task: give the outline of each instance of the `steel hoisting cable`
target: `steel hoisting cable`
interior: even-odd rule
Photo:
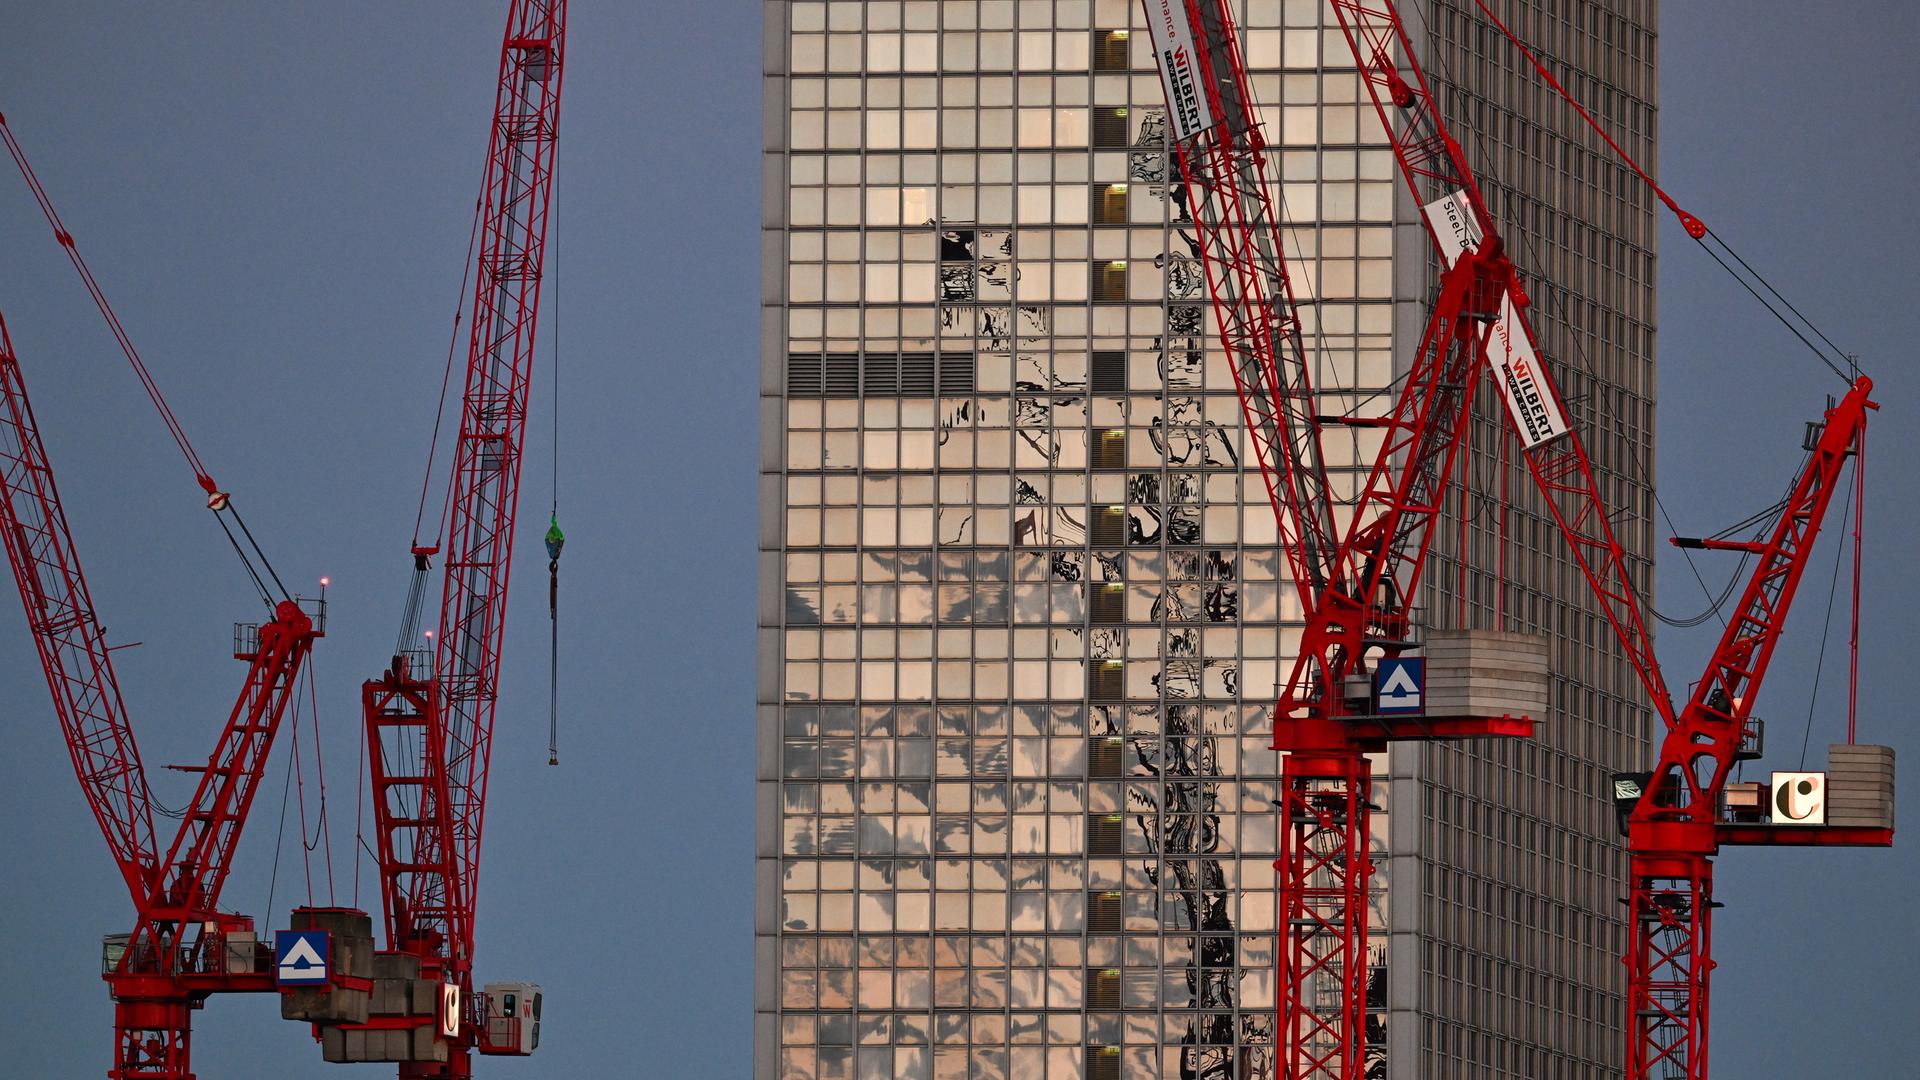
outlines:
[[[1790,495],[1765,508],[1713,534],[1710,539],[1723,540],[1754,525],[1769,521],[1790,501]],[[1796,479],[1801,470],[1796,468],[1795,475]],[[1804,460],[1800,468],[1804,469]]]
[[[222,494],[220,498],[223,504],[219,509],[225,511],[241,529],[254,553],[260,559],[261,567],[272,581],[282,599],[286,599],[290,595],[265,556],[260,546],[236,508],[232,503],[230,497]]]
[[[1855,467],[1853,535],[1853,551],[1849,645],[1849,668],[1847,745],[1855,744],[1858,696],[1859,636],[1864,514],[1865,510],[1865,422],[1857,430],[1855,442]]]
[[[216,519],[233,549],[240,558],[246,571],[253,582],[257,592],[267,598],[270,594],[264,581],[247,558],[246,553],[224,516],[216,513]]]
[[[558,188],[556,184],[550,197],[551,205],[549,216],[553,274],[552,358],[550,362],[552,374],[552,437],[551,460],[552,475],[550,527],[544,539],[549,556],[550,588],[550,688],[549,766],[557,766],[558,627],[557,623],[558,561],[566,539],[557,523],[559,480],[559,416],[561,295]]]
[[[1825,618],[1811,686],[1808,711],[1798,768],[1804,770],[1818,698],[1818,693],[1831,626],[1834,596],[1836,592],[1842,558],[1846,548],[1846,544],[1837,544],[1836,549]],[[1853,487],[1849,486],[1843,517],[1858,511],[1854,498]]]
[[[1474,4],[1523,56],[1547,85],[1564,100],[1634,174],[1676,215],[1686,232],[1836,375],[1849,383],[1858,377],[1857,364],[1721,237],[1697,217],[1686,211],[1614,140],[1610,134],[1555,77],[1524,41],[1495,15],[1484,0],[1473,0]],[[1832,357],[1817,345],[1747,279],[1755,280],[1808,330],[1832,351]],[[1748,276],[1739,273],[1707,243],[1709,238],[1736,261]],[[1854,373],[1850,375],[1833,361],[1836,356]]]
[[[0,114],[0,136],[55,234],[55,238],[68,255],[113,336],[125,354],[175,442],[194,473],[196,481],[212,496],[216,491],[213,482],[128,334],[110,306],[103,291],[78,250],[71,233],[67,230],[2,114]]]
[[[278,868],[284,843],[284,831],[288,798],[293,786],[293,755],[289,753],[287,761],[287,768],[283,778],[283,793],[276,833],[275,853],[270,874],[267,902],[263,909],[270,917],[273,910],[273,901],[276,893]]]
[[[551,449],[551,494],[552,514],[557,517],[559,482],[559,405],[561,342],[561,280],[559,210],[560,204],[558,184],[554,182],[550,198],[551,208],[549,214],[549,244],[552,251],[553,296],[551,375],[552,442]]]
[[[1670,617],[1650,606],[1649,610],[1661,623],[1678,628],[1695,628],[1713,618],[1719,618],[1724,627],[1723,606],[1740,581],[1752,557],[1752,552],[1744,551],[1729,577],[1727,585],[1717,597],[1709,593],[1707,606],[1699,614],[1684,618]],[[1772,528],[1772,523],[1791,500],[1791,491],[1807,465],[1804,457],[1801,465],[1795,469],[1788,483],[1787,493],[1774,503],[1711,535],[1708,539],[1723,540],[1755,526],[1759,526],[1753,537],[1755,543]],[[1687,563],[1694,568],[1696,579],[1701,577],[1690,556]]]
[[[319,839],[324,848],[323,852],[329,905],[335,904],[335,880],[331,842],[330,818],[325,779],[323,747],[319,729],[320,708],[317,696],[317,677],[314,660],[310,655],[303,669],[307,680],[318,794],[318,820]]]
[[[1708,233],[1718,243],[1797,318],[1837,355],[1846,362],[1857,378],[1858,368],[1852,355],[1846,353],[1757,271],[1714,231],[1709,228]]]
[[[424,519],[424,511],[431,485],[438,442],[450,385],[451,373],[458,344],[464,309],[483,212],[484,195],[476,200],[470,234],[469,248],[464,261],[462,281],[457,295],[442,383],[420,496],[413,533],[412,544],[415,549],[420,548],[420,532]],[[436,527],[443,527],[445,519],[444,506]],[[437,548],[441,537],[437,536],[431,547]]]
[[[275,596],[266,586],[266,579],[272,579],[282,601],[290,597],[235,508],[229,494],[220,490],[192,445],[178,419],[75,243],[4,117],[0,113],[0,137],[83,284],[194,475],[197,485],[205,492],[209,509],[213,511],[268,608],[273,608]],[[246,537],[247,544],[244,548],[223,519],[230,515]]]
[[[299,836],[301,845],[308,906],[313,905],[312,856],[314,848],[308,841],[308,825],[304,785],[305,770],[300,763],[300,728],[297,704],[291,727],[291,758],[298,804]],[[294,695],[297,702],[299,696],[297,688]]]
[[[365,788],[367,772],[367,724],[358,724],[359,732],[356,765],[355,832],[356,849],[353,854],[353,889],[351,905],[356,909],[360,907],[360,874],[361,866],[360,849],[366,848],[364,833]]]
[[[1809,349],[1834,374],[1850,384],[1857,375],[1857,366],[1848,354],[1838,353],[1854,372],[1852,376],[1824,352],[1757,290],[1747,278],[1738,273],[1715,251],[1700,239],[1701,247],[1785,327]],[[1707,233],[1755,279],[1769,292],[1779,297],[1778,291],[1759,274],[1712,230]],[[1782,296],[1780,301],[1802,321],[1813,333],[1825,342],[1826,336]]]
[[[1691,628],[1699,626],[1716,617],[1723,619],[1724,605],[1739,582],[1750,557],[1744,553],[1729,576],[1727,585],[1718,596],[1710,596],[1708,604],[1699,614],[1685,618],[1671,617],[1650,606],[1649,610],[1654,617],[1663,624],[1677,628]]]
[[[1534,295],[1542,312],[1555,318],[1564,325],[1566,338],[1578,370],[1598,387],[1602,386],[1596,366],[1587,355],[1580,335],[1576,332],[1573,313],[1570,309],[1556,315],[1546,310],[1558,291],[1552,282],[1542,279],[1540,289]],[[1670,536],[1679,532],[1654,483],[1650,472],[1631,439],[1623,439],[1622,443],[1632,466],[1632,474],[1649,493],[1660,516],[1666,523]],[[1684,561],[1710,604],[1714,602],[1714,595],[1694,560],[1690,550],[1681,549]],[[1531,233],[1522,229],[1516,236],[1529,262],[1534,265],[1545,265],[1534,245]],[[1453,73],[1445,50],[1435,50],[1447,85],[1458,93],[1466,93]],[[1469,130],[1483,159],[1496,161],[1478,127],[1470,126]],[[1417,6],[1413,11],[1422,21],[1423,32],[1431,39],[1435,32]],[[1652,612],[1652,604],[1642,601],[1636,588],[1635,600]],[[1605,402],[1605,394],[1597,394],[1601,402]],[[1513,242],[1510,238],[1508,250],[1513,250]]]

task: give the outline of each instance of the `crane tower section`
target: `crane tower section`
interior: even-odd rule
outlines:
[[[1201,244],[1218,324],[1281,527],[1307,626],[1274,713],[1272,748],[1284,752],[1279,873],[1281,913],[1278,1074],[1289,1080],[1357,1078],[1366,1073],[1371,771],[1366,754],[1397,741],[1528,735],[1545,708],[1546,665],[1540,643],[1511,634],[1499,641],[1468,631],[1446,643],[1444,682],[1459,690],[1441,709],[1389,707],[1386,682],[1373,687],[1369,671],[1407,676],[1399,657],[1421,647],[1411,611],[1481,372],[1505,362],[1511,379],[1519,297],[1511,263],[1474,202],[1470,176],[1455,201],[1458,237],[1423,337],[1390,413],[1378,418],[1333,417],[1341,424],[1378,429],[1384,436],[1365,483],[1349,505],[1336,507],[1325,481],[1316,411],[1280,241],[1258,160],[1264,149],[1229,9],[1219,0],[1145,0],[1188,200],[1207,242]],[[1565,415],[1542,373],[1520,368],[1521,383],[1507,389],[1514,424],[1531,447],[1563,439]],[[1476,674],[1495,654],[1514,669],[1517,697],[1497,702],[1472,690]],[[1336,541],[1332,522],[1346,522]]]

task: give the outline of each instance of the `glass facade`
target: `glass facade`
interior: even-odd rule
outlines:
[[[1477,493],[1441,532],[1446,548],[1429,568],[1435,624],[1493,626],[1548,635],[1553,669],[1549,714],[1534,741],[1398,747],[1394,757],[1400,827],[1394,834],[1395,882],[1418,882],[1391,940],[1394,969],[1389,1039],[1395,1077],[1575,1078],[1617,1076],[1624,1070],[1626,862],[1612,815],[1610,773],[1650,759],[1653,719],[1645,698],[1511,446],[1502,458],[1496,412],[1483,396],[1466,473]],[[1471,5],[1427,0],[1408,10],[1409,25],[1427,29],[1427,66],[1442,111],[1468,154],[1533,302],[1529,314],[1573,423],[1590,453],[1598,485],[1643,597],[1652,597],[1655,201]],[[1534,0],[1499,6],[1500,15],[1637,160],[1656,161],[1656,0]],[[1464,535],[1467,570],[1457,557]]]
[[[1278,759],[1267,747],[1267,711],[1299,635],[1265,490],[1246,455],[1233,381],[1217,348],[1189,214],[1169,175],[1163,97],[1134,0],[773,0],[766,5],[756,1067],[760,1080],[1271,1076],[1274,993]],[[1468,511],[1444,527],[1427,606],[1435,625],[1502,625],[1556,635],[1556,710],[1533,746],[1397,750],[1378,759],[1372,1076],[1586,1077],[1618,1070],[1620,875],[1604,775],[1645,744],[1647,720],[1596,619],[1577,608],[1584,585],[1500,445],[1490,396],[1474,435]],[[1642,461],[1650,468],[1652,210],[1587,145],[1535,125],[1561,122],[1501,48],[1445,5],[1418,6],[1443,104],[1485,180],[1535,298],[1545,343],[1635,552],[1648,551]],[[1337,26],[1314,0],[1247,0],[1240,11],[1324,412],[1384,413],[1399,356],[1420,337],[1432,261]],[[1516,26],[1545,52],[1600,80],[1569,81],[1652,158],[1651,4],[1638,24],[1576,4],[1538,2]],[[1377,442],[1363,429],[1328,437],[1335,491],[1349,494]],[[1507,469],[1513,509],[1488,510]]]

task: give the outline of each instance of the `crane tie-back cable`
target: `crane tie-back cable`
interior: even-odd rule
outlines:
[[[1706,233],[1756,281],[1771,294],[1809,330],[1829,346],[1848,367],[1846,371],[1811,340],[1749,281],[1732,267],[1702,238],[1695,238],[1702,248],[1785,327],[1809,349],[1834,374],[1850,385],[1860,375],[1854,357],[1841,351],[1804,315],[1715,232],[1710,229]]]
[[[0,136],[55,234],[56,241],[65,250],[112,334],[126,356],[176,444],[194,474],[197,483],[211,496],[216,494],[216,487],[131,339],[109,304],[103,291],[78,250],[72,234],[67,230],[4,117],[0,114]]]
[[[0,114],[0,141],[4,144],[84,286],[192,472],[196,482],[206,495],[208,508],[213,511],[265,604],[272,609],[276,593],[266,585],[270,579],[282,601],[290,596],[226,492],[220,490],[191,443],[185,431],[89,267],[5,119]],[[247,540],[244,547],[224,519],[229,515]]]
[[[483,211],[481,199],[476,199],[468,249],[463,265],[463,275],[456,301],[443,377],[417,511],[411,546],[420,548],[420,533],[424,520],[424,511],[432,482],[433,470],[463,315]],[[444,527],[446,513],[444,504],[435,529]],[[432,547],[438,548],[440,538],[437,533]]]
[[[1476,7],[1516,48],[1550,89],[1560,96],[1636,176],[1676,215],[1686,232],[1836,375],[1851,384],[1860,374],[1853,357],[1839,348],[1828,336],[1710,227],[1683,208],[1614,140],[1610,134],[1559,81],[1518,35],[1496,16],[1484,0],[1472,0]],[[1830,357],[1768,299],[1706,242],[1709,238],[1731,257],[1809,331],[1833,352]]]

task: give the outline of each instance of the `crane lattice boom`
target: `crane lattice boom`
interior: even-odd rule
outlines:
[[[1757,557],[1755,568],[1695,691],[1662,742],[1657,765],[1629,817],[1631,946],[1628,956],[1628,1080],[1706,1080],[1709,1074],[1709,992],[1713,961],[1710,930],[1714,901],[1712,859],[1723,844],[1791,842],[1819,846],[1882,846],[1891,843],[1891,828],[1791,829],[1785,838],[1776,830],[1730,828],[1725,818],[1725,792],[1764,678],[1822,523],[1849,459],[1857,465],[1871,403],[1872,380],[1862,377],[1824,419],[1823,427],[1766,540],[1750,542],[1697,542],[1695,546],[1737,549]]]
[[[151,796],[105,642],[8,333],[0,320],[0,530],[79,783],[129,891],[136,913],[133,932],[110,940],[104,975],[115,1001],[114,1080],[190,1080],[191,1014],[211,993],[269,991],[274,984],[247,917],[219,911],[218,904],[252,802],[304,662],[324,629],[323,604],[310,611],[279,588],[280,583],[227,497],[215,487],[3,119],[0,135],[94,301],[143,384],[271,610],[268,622],[237,629],[234,655],[249,666],[241,692],[205,765],[192,767],[201,780],[164,855],[155,834]],[[245,549],[232,530],[245,532]]]
[[[143,896],[152,884],[157,855],[150,794],[102,628],[87,587],[5,322],[0,318],[0,477],[0,541],[4,542],[72,760],[84,794],[132,895]]]
[[[471,996],[473,939],[490,749],[497,695],[516,510],[551,197],[565,48],[566,0],[513,0],[502,45],[495,107],[480,209],[466,370],[451,472],[442,597],[431,655],[399,655],[384,677],[364,684],[363,713],[371,740],[375,815],[384,908],[390,948],[419,954],[433,971]],[[467,1076],[469,1048],[487,1046],[473,1023],[463,1022],[449,1063],[401,1066],[403,1076]],[[432,546],[415,548],[416,576],[405,623],[415,624]]]

